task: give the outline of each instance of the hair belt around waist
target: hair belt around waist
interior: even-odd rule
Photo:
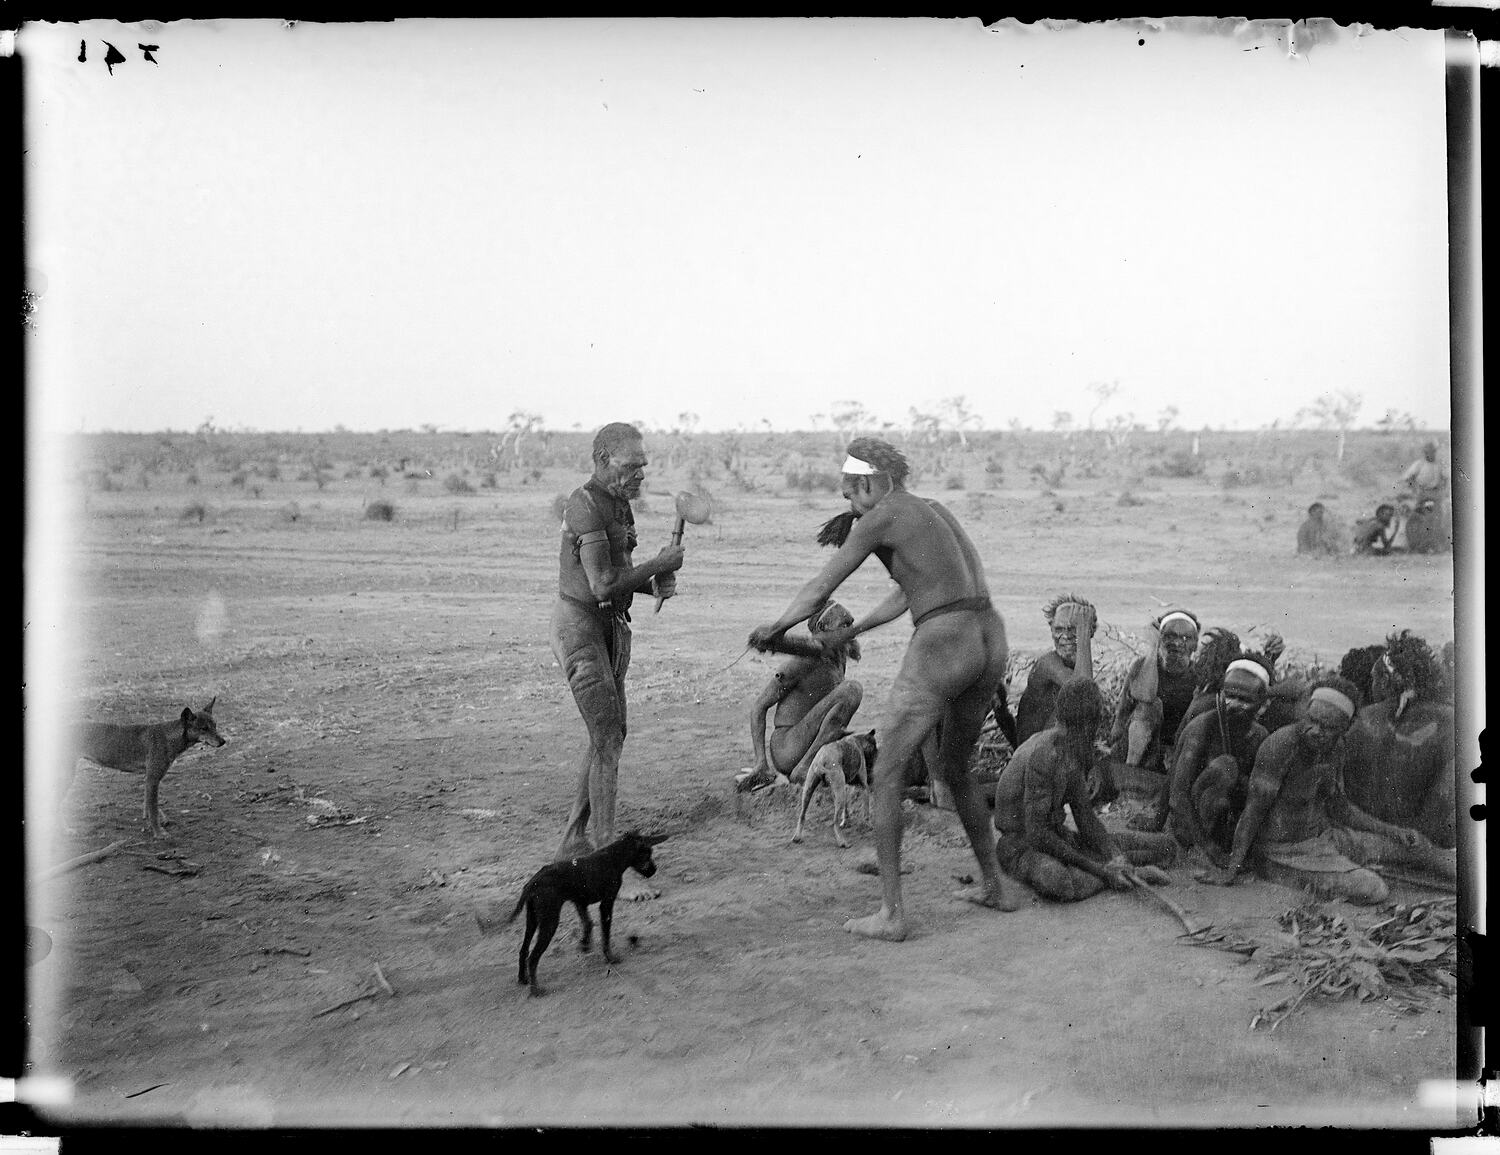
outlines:
[[[992,603],[988,596],[962,598],[927,610],[913,619],[913,628],[918,627],[925,621],[933,617],[949,613],[964,611],[979,611],[992,609]]]
[[[587,601],[565,593],[559,593],[561,599],[572,603],[600,617],[615,617],[620,618],[627,622],[631,620],[628,609],[615,607],[611,602],[598,603]]]

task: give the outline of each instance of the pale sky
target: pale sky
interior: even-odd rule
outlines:
[[[1168,405],[1184,427],[1249,428],[1286,420],[1321,393],[1357,391],[1366,425],[1395,408],[1436,429],[1449,427],[1443,33],[1345,29],[1289,51],[1284,24],[1208,31],[1118,23],[1041,29],[963,21],[792,20],[428,21],[329,26],[253,21],[23,26],[16,43],[26,66],[27,269],[41,293],[30,350],[30,413],[43,429],[257,429],[504,428],[512,411],[537,412],[555,429],[633,418],[661,428],[692,411],[703,429],[810,428],[812,417],[850,400],[887,422],[961,394],[986,427],[1050,427],[1058,409],[1085,420],[1097,381],[1119,383],[1097,420],[1129,412],[1150,427]],[[109,74],[105,40],[126,57]]]

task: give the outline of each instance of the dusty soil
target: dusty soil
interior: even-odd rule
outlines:
[[[824,797],[802,846],[790,845],[791,800],[764,795],[738,805],[729,781],[749,759],[746,707],[773,664],[741,650],[749,628],[774,616],[822,559],[811,537],[837,499],[722,493],[714,525],[690,528],[679,596],[658,615],[637,604],[630,733],[622,771],[621,823],[671,833],[658,853],[661,898],[617,910],[618,967],[575,951],[572,913],[541,967],[550,994],[534,1000],[514,980],[520,925],[481,938],[474,913],[508,906],[557,843],[583,731],[546,642],[558,542],[551,498],[580,480],[556,473],[537,486],[459,498],[393,480],[394,523],[361,520],[362,483],[272,484],[259,500],[222,488],[90,493],[67,558],[80,583],[69,613],[83,637],[68,693],[94,717],[159,720],[214,697],[225,748],[185,754],[162,785],[173,841],[143,838],[140,779],[85,765],[63,807],[73,833],[31,843],[33,870],[123,838],[133,840],[110,858],[32,886],[29,921],[51,935],[52,952],[30,969],[33,1074],[62,1077],[71,1095],[40,1110],[50,1126],[151,1123],[207,1126],[620,1124],[1249,1125],[1454,1126],[1453,1110],[1424,1101],[1420,1083],[1453,1075],[1454,1008],[1403,1016],[1378,1004],[1311,1005],[1272,1033],[1247,1029],[1254,1011],[1279,997],[1234,956],[1178,943],[1179,924],[1143,897],[1108,892],[1071,908],[1033,902],[1014,915],[983,911],[950,897],[974,863],[952,814],[914,806],[905,846],[916,935],[903,945],[854,940],[840,924],[879,905],[869,831],[857,807],[850,851],[835,849]],[[1110,488],[942,494],[979,542],[1016,651],[1046,646],[1040,603],[1064,587],[1092,596],[1106,622],[1137,634],[1162,600],[1179,598],[1212,623],[1280,630],[1292,656],[1333,658],[1402,624],[1439,643],[1452,637],[1450,558],[1299,560],[1292,544],[1306,495],[1166,481],[1123,508]],[[1267,883],[1207,889],[1179,865],[1168,892],[1200,922],[1271,918],[1301,896]],[[869,636],[858,674],[875,720],[909,630],[899,623]],[[887,588],[875,562],[850,579],[842,600],[866,608]],[[658,497],[638,519],[644,551],[668,538],[670,503]],[[203,523],[178,517],[189,498],[210,507]],[[293,523],[277,512],[294,495],[303,515]]]

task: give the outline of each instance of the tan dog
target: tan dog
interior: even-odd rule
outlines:
[[[158,805],[159,784],[175,759],[199,741],[216,748],[226,744],[218,732],[212,714],[216,697],[198,713],[185,706],[179,718],[156,724],[121,724],[106,722],[83,722],[77,727],[65,777],[60,787],[59,806],[71,783],[78,759],[83,758],[106,768],[145,775],[144,815],[153,837],[160,837],[165,820],[161,818]]]
[[[820,781],[827,780],[834,797],[833,831],[839,848],[848,848],[850,844],[840,828],[848,822],[849,787],[856,784],[865,787],[866,821],[871,817],[869,768],[873,763],[877,750],[875,730],[862,734],[850,734],[827,744],[815,755],[809,766],[804,783],[800,812],[792,838],[793,842],[801,843],[804,820],[813,794]]]

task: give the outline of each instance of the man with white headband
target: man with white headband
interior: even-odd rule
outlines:
[[[1410,865],[1451,882],[1457,878],[1454,852],[1436,851],[1417,831],[1379,820],[1354,805],[1343,791],[1342,770],[1347,754],[1344,740],[1358,710],[1359,692],[1347,679],[1329,673],[1315,681],[1303,719],[1272,734],[1260,744],[1250,779],[1247,803],[1236,827],[1227,866],[1198,874],[1200,882],[1231,886],[1242,871],[1251,866],[1261,877],[1292,887],[1309,889],[1319,896],[1366,904],[1384,902],[1390,891],[1381,876],[1369,867],[1377,864]]]
[[[1397,825],[1414,828],[1438,847],[1451,848],[1456,845],[1456,736],[1453,707],[1435,699],[1441,676],[1439,661],[1424,639],[1404,629],[1390,635],[1372,670],[1373,703],[1362,708],[1346,739],[1349,755],[1345,771],[1345,788],[1352,802],[1370,814]]]
[[[825,634],[823,645],[837,645],[910,612],[914,629],[877,732],[880,746],[873,770],[875,840],[884,901],[876,913],[846,922],[846,929],[861,936],[900,941],[908,934],[901,892],[902,791],[907,764],[929,734],[941,724],[935,771],[949,791],[980,868],[981,884],[958,892],[957,896],[993,909],[1015,910],[1021,903],[997,865],[988,802],[969,770],[969,756],[1005,671],[1008,652],[1003,622],[991,603],[978,551],[952,514],[940,503],[913,495],[904,488],[909,468],[904,456],[886,441],[861,437],[850,443],[842,471],[842,492],[851,509],[835,554],[793,600],[777,620],[752,631],[749,644],[763,651],[793,625],[807,619],[873,553],[897,583],[890,595],[851,626]]]
[[[1148,653],[1135,659],[1129,668],[1125,690],[1120,696],[1109,738],[1112,758],[1130,768],[1161,776],[1151,810],[1131,824],[1136,829],[1159,831],[1165,819],[1167,778],[1172,745],[1194,695],[1196,680],[1192,665],[1200,629],[1197,617],[1184,609],[1166,611],[1148,624],[1151,641]]]
[[[1199,849],[1217,868],[1226,866],[1235,826],[1245,805],[1249,777],[1258,748],[1268,735],[1256,719],[1269,694],[1270,672],[1262,663],[1246,658],[1231,660],[1221,677],[1213,708],[1187,721],[1176,745],[1170,781],[1169,808],[1170,831],[1183,847]]]
[[[853,641],[826,651],[822,658],[792,657],[774,674],[752,707],[751,734],[755,763],[736,784],[741,793],[781,781],[802,782],[814,757],[824,746],[848,733],[847,727],[862,701],[862,684],[845,676],[847,660],[860,660],[860,643]],[[828,603],[808,619],[809,630],[815,637],[852,624],[853,615],[837,602]],[[765,721],[774,708],[774,729],[767,742]]]

